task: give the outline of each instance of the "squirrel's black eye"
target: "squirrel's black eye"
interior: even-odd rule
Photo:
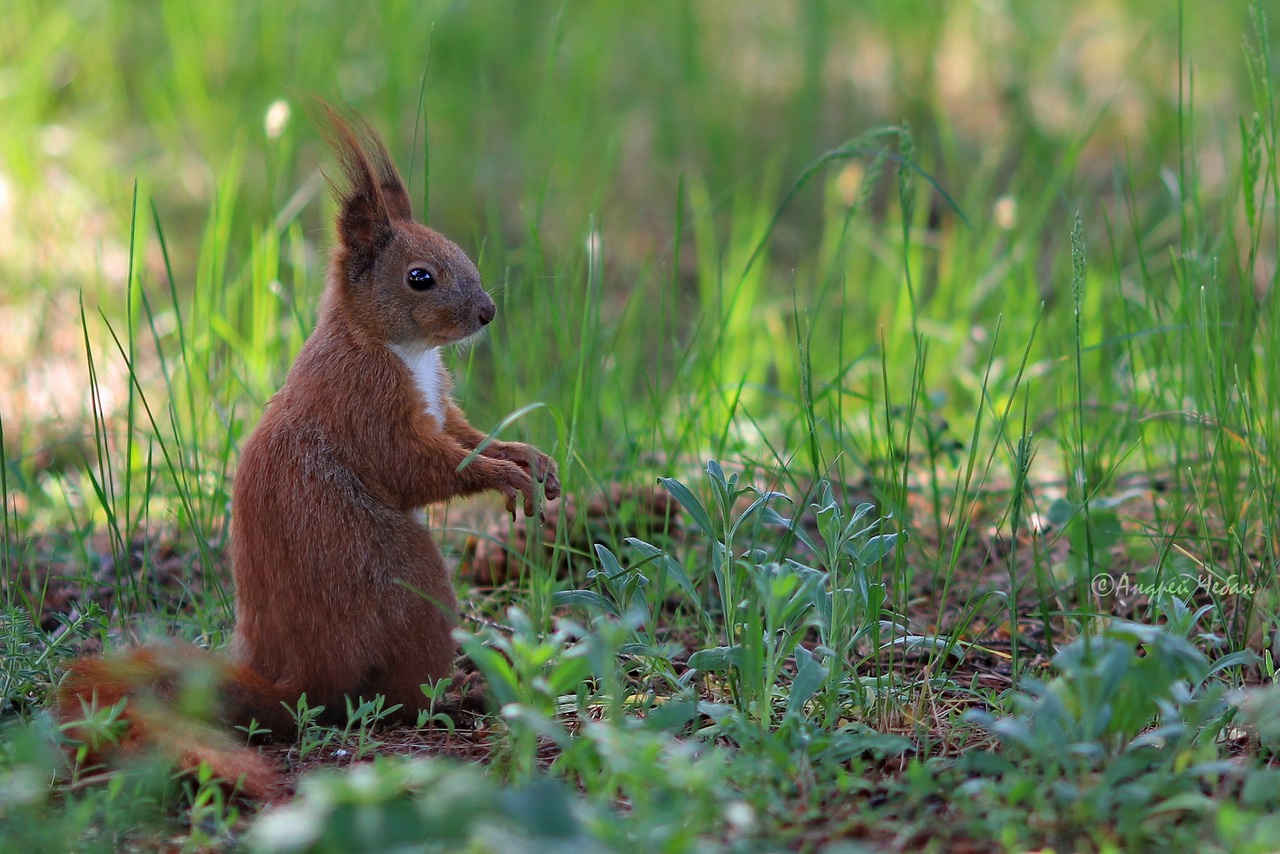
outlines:
[[[407,284],[413,289],[419,291],[424,291],[432,288],[435,284],[435,278],[429,270],[421,267],[414,267],[409,270],[406,277]]]

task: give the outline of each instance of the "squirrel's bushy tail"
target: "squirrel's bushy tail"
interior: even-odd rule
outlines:
[[[268,729],[273,737],[290,736],[296,724],[283,703],[293,704],[299,694],[288,686],[274,685],[248,669],[193,646],[156,644],[101,658],[81,658],[72,664],[56,694],[56,716],[66,734],[83,744],[81,759],[88,764],[110,763],[146,751],[156,751],[183,770],[195,771],[204,762],[215,775],[236,786],[246,797],[271,801],[284,793],[280,770],[244,742],[244,735],[233,733],[230,726],[255,720],[259,730]],[[118,715],[106,711],[119,705]]]

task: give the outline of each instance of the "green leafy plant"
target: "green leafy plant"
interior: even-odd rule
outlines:
[[[422,685],[421,689],[428,702],[428,708],[419,712],[416,727],[422,729],[436,725],[444,726],[451,733],[454,729],[454,720],[447,714],[436,711],[437,706],[441,701],[453,680],[447,677]]]
[[[378,740],[373,735],[376,726],[399,709],[399,704],[387,706],[385,697],[377,695],[369,700],[360,697],[354,704],[348,696],[346,700],[347,720],[338,739],[342,744],[350,744],[354,741],[353,760],[361,760],[382,745]]]
[[[1211,662],[1180,634],[1155,626],[1116,621],[1097,636],[1084,636],[1059,650],[1052,663],[1058,674],[1046,683],[1024,682],[1024,691],[1013,698],[1015,714],[1001,718],[976,710],[965,717],[997,738],[1002,752],[978,754],[962,765],[982,774],[963,785],[967,795],[1026,808],[1043,817],[1051,844],[1088,837],[1099,843],[1115,838],[1128,846],[1149,845],[1170,829],[1158,816],[1210,815],[1214,805],[1204,789],[1236,771],[1219,757],[1214,740],[1234,714],[1222,683],[1207,681],[1212,674],[1248,658]]]
[[[421,851],[492,850],[569,851],[604,850],[585,832],[576,807],[564,789],[545,779],[518,789],[502,789],[476,769],[436,760],[388,760],[379,758],[341,773],[319,771],[307,776],[300,785],[299,795],[288,805],[262,816],[248,833],[248,849],[257,852],[331,852],[359,850],[395,850],[408,846]]]
[[[814,539],[797,520],[783,518],[769,504],[787,497],[777,492],[760,493],[750,487],[739,487],[737,474],[727,476],[714,460],[707,465],[708,478],[720,520],[717,524],[696,495],[677,480],[663,481],[709,541],[713,576],[720,595],[723,645],[694,651],[687,663],[692,672],[728,672],[736,705],[766,727],[775,721],[776,691],[790,659],[795,667],[786,696],[785,713],[797,715],[820,689],[827,719],[834,719],[848,694],[843,677],[862,637],[878,640],[885,586],[872,575],[902,537],[899,533],[881,533],[886,519],[870,518],[874,505],[863,504],[847,515],[833,498],[829,481],[820,481],[813,508],[820,537]],[[824,562],[822,571],[790,559],[770,559],[769,552],[750,543],[735,553],[734,541],[750,531],[758,513],[760,521],[780,526]],[[813,652],[799,644],[811,626],[817,630],[820,642]],[[750,493],[756,496],[739,514],[734,509],[739,500]]]
[[[573,622],[561,621],[553,633],[542,634],[520,608],[511,607],[506,614],[512,629],[509,635],[490,628],[480,634],[457,633],[463,650],[482,672],[497,707],[512,731],[510,758],[512,776],[518,781],[531,779],[536,769],[539,736],[548,736],[563,743],[567,741],[567,732],[554,720],[565,698],[575,697],[591,672],[587,646],[578,642],[584,630]]]
[[[325,709],[324,706],[310,706],[305,693],[299,699],[292,712],[298,736],[295,747],[297,758],[300,760],[315,752],[322,750],[339,738],[341,734],[335,727],[325,726],[316,722]]]

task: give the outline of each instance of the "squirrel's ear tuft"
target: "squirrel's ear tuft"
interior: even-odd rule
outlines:
[[[353,114],[344,114],[318,98],[311,103],[309,110],[337,157],[342,172],[340,180],[330,176],[330,183],[339,202],[337,221],[338,236],[348,255],[353,274],[370,266],[392,236],[391,221],[412,219],[408,194],[382,142],[368,124]]]
[[[412,222],[413,214],[408,191],[387,150],[380,137],[366,124],[362,123],[363,136],[366,143],[365,147],[372,162],[386,209],[392,219]]]

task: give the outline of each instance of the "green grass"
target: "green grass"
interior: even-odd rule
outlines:
[[[770,4],[390,3],[358,13],[336,3],[14,3],[0,32],[0,308],[11,331],[0,348],[4,577],[0,840],[38,850],[142,845],[177,838],[192,846],[347,851],[354,821],[378,824],[381,842],[661,851],[951,847],[965,841],[1012,850],[1267,850],[1275,836],[1275,652],[1280,481],[1280,353],[1277,20],[1261,3],[1185,4],[1135,0],[1093,6],[911,2]],[[493,590],[461,578],[467,650],[495,699],[485,736],[388,733],[371,703],[344,730],[310,726],[280,760],[304,776],[295,801],[263,816],[209,779],[172,779],[161,764],[88,777],[55,750],[47,696],[72,654],[163,634],[221,647],[233,621],[225,536],[238,449],[311,329],[331,238],[322,141],[299,107],[310,92],[346,101],[383,133],[409,181],[419,213],[473,254],[500,311],[488,337],[452,358],[459,402],[482,430],[537,402],[503,431],[553,452],[577,506],[622,489],[602,518],[563,517],[552,547],[511,555],[517,577]],[[435,517],[452,554],[488,531],[497,506],[478,502]],[[679,506],[676,528],[644,509],[651,488]],[[397,758],[421,745],[456,760]]]

